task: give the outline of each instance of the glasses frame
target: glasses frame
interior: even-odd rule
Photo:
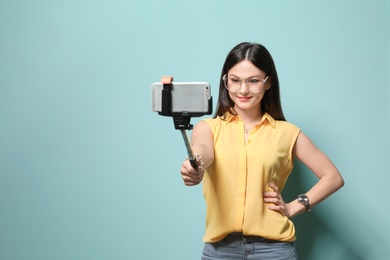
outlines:
[[[233,92],[241,90],[244,81],[249,90],[253,93],[258,93],[262,91],[262,89],[253,91],[248,83],[248,80],[252,79],[255,77],[245,78],[247,79],[242,79],[238,77],[234,76],[235,77],[240,81],[240,88],[239,88],[236,90],[230,90],[228,87],[227,81],[229,76],[227,75],[229,74],[225,74],[222,78],[224,85],[226,89]],[[262,79],[258,82],[262,84],[262,88],[268,79],[270,77],[268,76],[264,79]]]

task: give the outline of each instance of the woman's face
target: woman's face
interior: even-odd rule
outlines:
[[[255,66],[248,60],[243,60],[231,68],[228,72],[229,81],[230,83],[241,84],[241,87],[235,91],[228,90],[230,97],[234,103],[234,109],[238,112],[237,110],[247,111],[250,110],[250,111],[255,110],[260,111],[261,101],[264,95],[265,91],[270,88],[269,80],[263,84],[261,80],[265,79],[267,76],[266,74]],[[250,88],[260,90],[259,92],[252,92]]]

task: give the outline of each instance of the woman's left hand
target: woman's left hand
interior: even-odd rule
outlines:
[[[277,211],[284,215],[285,216],[289,217],[290,216],[289,212],[289,208],[287,204],[284,201],[280,192],[279,191],[278,187],[272,182],[271,183],[270,181],[269,186],[273,191],[264,192],[263,194],[263,198],[265,203],[271,203],[271,205],[267,207],[271,210]]]

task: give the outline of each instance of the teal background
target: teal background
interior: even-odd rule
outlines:
[[[178,172],[186,152],[180,133],[173,128],[172,119],[152,113],[150,86],[164,75],[173,75],[176,81],[208,81],[216,102],[220,72],[226,55],[231,48],[243,40],[263,43],[273,55],[280,77],[283,109],[288,120],[301,128],[337,165],[346,181],[345,187],[309,213],[294,218],[298,231],[297,243],[300,259],[389,259],[390,223],[388,219],[388,197],[390,149],[390,92],[390,2],[385,0],[277,1],[205,1],[150,1],[98,0],[44,1],[0,0],[0,259],[8,260],[123,259],[200,259],[203,243],[205,208],[201,187],[185,187]],[[315,183],[316,178],[298,162],[285,192],[285,197],[292,199]]]

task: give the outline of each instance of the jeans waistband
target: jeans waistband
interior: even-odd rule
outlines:
[[[273,243],[280,242],[280,241],[268,239],[260,236],[246,235],[240,232],[235,232],[228,234],[226,238],[229,239],[237,239],[244,240],[249,243],[252,242],[264,242]]]

